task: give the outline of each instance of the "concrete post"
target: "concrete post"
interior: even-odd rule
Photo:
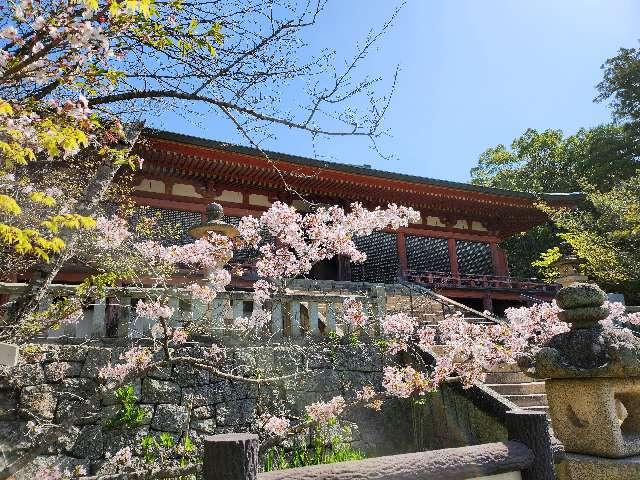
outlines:
[[[563,443],[566,453],[562,480],[580,480],[639,479],[640,473],[640,339],[620,329],[606,328],[599,322],[608,316],[608,309],[605,304],[606,295],[597,285],[575,283],[560,290],[556,298],[558,306],[562,309],[557,316],[571,325],[570,331],[556,335],[537,352],[527,373],[536,378],[544,379],[554,434]]]
[[[209,436],[204,439],[203,474],[204,480],[257,480],[259,444],[257,435],[242,433],[237,434],[224,434]]]

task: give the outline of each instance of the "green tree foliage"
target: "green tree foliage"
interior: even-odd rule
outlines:
[[[605,192],[612,187],[618,179],[632,176],[639,166],[636,147],[623,126],[608,124],[589,129],[580,129],[577,133],[565,137],[561,130],[548,129],[543,131],[529,129],[513,141],[510,149],[501,144],[488,149],[480,155],[478,166],[471,169],[472,183],[482,185],[535,193],[548,192],[572,192],[584,190],[585,185],[590,185]]]
[[[640,300],[637,293],[640,282],[640,201],[640,173],[626,180],[620,182],[607,193],[592,189],[586,193],[588,202],[583,208],[572,210],[564,209],[548,211],[554,222],[562,231],[559,236],[569,242],[577,255],[585,261],[583,268],[587,275],[608,287],[622,290],[635,301]]]
[[[623,122],[628,135],[636,140],[636,147],[640,141],[640,48],[621,48],[617,55],[607,60],[602,67],[604,73],[602,82],[597,86],[599,94],[595,101],[608,101],[616,120]]]
[[[550,192],[566,193],[593,189],[606,192],[612,188],[619,180],[633,175],[639,165],[635,145],[623,126],[608,124],[589,129],[581,129],[571,136],[564,136],[561,130],[541,130],[529,129],[513,141],[510,148],[500,145],[488,149],[480,155],[478,166],[471,170],[472,183],[488,186],[535,193]],[[544,277],[544,270],[532,265],[542,253],[555,246],[559,240],[556,234],[558,230],[551,222],[506,239],[500,244],[507,254],[512,275],[523,277]]]
[[[564,212],[551,215],[555,225],[551,222],[503,240],[501,247],[507,252],[512,274],[519,276],[548,276],[550,271],[545,264],[551,258],[550,251],[563,238],[569,241],[586,261],[591,274],[595,280],[618,284],[631,281],[626,260],[634,256],[630,251],[634,246],[632,237],[625,235],[613,237],[596,235],[599,228],[603,235],[608,227],[613,232],[629,232],[620,215],[610,215],[612,208],[611,202],[633,202],[633,179],[640,165],[640,48],[622,48],[615,57],[607,60],[602,67],[604,72],[603,79],[598,87],[599,94],[595,101],[609,101],[615,122],[588,129],[580,129],[574,135],[565,136],[561,130],[549,129],[543,131],[528,129],[508,147],[502,144],[489,148],[480,155],[478,165],[471,170],[472,183],[487,186],[534,193],[551,192],[565,193],[580,191],[587,192],[585,200],[572,215]],[[619,250],[620,261],[614,261],[607,252],[613,246]],[[602,268],[595,268],[596,257],[600,258]],[[580,232],[578,225],[591,227]],[[565,230],[569,233],[557,235]]]

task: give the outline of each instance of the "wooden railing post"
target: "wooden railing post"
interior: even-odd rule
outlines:
[[[535,459],[530,467],[521,471],[522,480],[555,480],[554,462],[549,431],[549,421],[545,412],[535,412],[519,411],[513,410],[506,413],[505,421],[509,440],[514,440],[523,443],[533,452]]]
[[[203,476],[204,480],[257,480],[259,443],[257,435],[244,433],[236,434],[224,434],[209,436],[204,438]]]

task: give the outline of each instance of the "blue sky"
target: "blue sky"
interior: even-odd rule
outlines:
[[[566,133],[608,121],[610,116],[607,106],[593,103],[596,85],[601,78],[600,65],[621,46],[635,47],[640,36],[640,1],[630,0],[408,0],[380,47],[367,58],[366,71],[391,78],[397,64],[401,67],[396,95],[385,122],[392,136],[381,141],[380,149],[395,156],[387,161],[370,150],[367,140],[353,138],[324,140],[314,147],[305,135],[281,132],[276,140],[263,144],[265,149],[356,164],[371,164],[375,168],[449,180],[467,181],[480,153],[489,146],[510,142],[527,128],[560,128]],[[332,0],[316,29],[306,38],[314,44],[336,49],[338,62],[353,55],[356,42],[363,39],[369,29],[381,25],[399,3],[388,0]],[[204,120],[205,127],[168,115],[149,123],[166,129],[219,140],[245,143],[232,127],[217,117]],[[291,106],[300,99],[290,98]]]

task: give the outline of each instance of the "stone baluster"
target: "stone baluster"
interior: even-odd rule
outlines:
[[[335,303],[331,302],[327,304],[326,317],[326,329],[327,333],[336,331],[336,316]]]
[[[531,376],[545,380],[550,415],[554,434],[564,445],[566,456],[560,471],[561,480],[640,479],[640,340],[629,332],[604,327],[599,321],[607,317],[606,294],[596,285],[575,283],[560,290],[555,300],[560,308],[559,318],[571,324],[570,331],[554,336],[537,352],[527,371]]]
[[[90,336],[100,338],[106,336],[105,315],[106,307],[106,298],[96,299],[93,308],[92,323],[91,332]]]
[[[226,316],[226,312],[228,307],[228,298],[227,297],[223,298],[216,298],[212,303],[210,313],[210,319],[212,327],[215,330],[219,329],[224,327],[224,320]]]
[[[290,309],[291,331],[291,337],[295,338],[301,336],[301,324],[300,301],[290,301]]]
[[[131,307],[131,297],[125,296],[126,297],[119,297],[120,307],[118,314],[117,336],[121,338],[128,337],[132,329],[131,320],[132,320]]]
[[[319,324],[318,302],[308,302],[308,309],[309,325],[310,333],[313,335],[320,335]]]
[[[274,336],[278,336],[282,335],[283,329],[283,306],[281,300],[274,300],[272,307],[272,323],[271,332]]]
[[[233,314],[234,320],[236,319],[244,316],[244,302],[243,300],[239,298],[235,298],[234,300],[233,298]]]

